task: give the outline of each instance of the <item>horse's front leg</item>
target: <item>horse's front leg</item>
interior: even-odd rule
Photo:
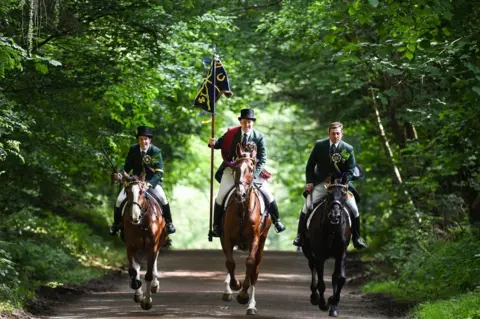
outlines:
[[[140,278],[140,265],[137,260],[135,255],[136,253],[136,249],[128,247],[127,250],[127,257],[129,264],[129,268],[128,272],[131,280],[130,283],[130,288],[135,289],[134,298],[135,303],[141,302],[143,298],[142,285]]]
[[[327,299],[330,306],[329,316],[338,317],[338,312],[337,307],[340,300],[340,294],[346,280],[345,275],[345,266],[346,254],[344,251],[342,255],[335,257],[335,270],[332,276],[333,295]]]
[[[315,265],[315,260],[313,256],[310,256],[308,260],[308,264],[311,272],[311,278],[310,291],[311,289],[310,301],[312,305],[319,305],[320,300],[320,296],[317,290],[318,282],[317,275],[317,271]]]
[[[153,303],[151,296],[153,290],[157,291],[159,283],[156,277],[157,273],[156,266],[156,262],[158,255],[158,245],[148,250],[147,255],[147,268],[146,272],[145,277],[146,286],[144,296],[141,302],[141,307],[145,310],[151,310]]]
[[[248,305],[247,311],[246,315],[256,315],[257,313],[255,296],[256,288],[256,283],[258,278],[260,265],[263,255],[263,251],[265,242],[267,237],[267,232],[266,234],[261,236],[255,256],[255,268],[254,266],[250,275],[251,280],[251,284],[250,299]]]
[[[245,278],[243,284],[242,290],[240,292],[237,296],[237,301],[241,304],[246,304],[249,302],[250,298],[248,291],[253,282],[252,282],[256,268],[257,263],[256,260],[256,256],[259,245],[259,236],[255,236],[252,241],[249,254],[246,260],[246,265]]]
[[[228,274],[224,282],[227,284],[228,280],[228,289],[226,288],[222,297],[222,300],[226,301],[230,301],[232,298],[232,290],[236,291],[241,288],[241,284],[235,277],[235,268],[236,264],[233,258],[233,246],[229,239],[222,238],[222,246],[226,259],[225,265],[228,272]]]
[[[328,310],[328,306],[325,299],[324,294],[326,287],[325,288],[325,283],[323,278],[324,268],[324,263],[326,259],[322,256],[316,256],[315,261],[315,266],[317,273],[318,281],[317,285],[317,289],[319,294],[319,308],[324,311]]]

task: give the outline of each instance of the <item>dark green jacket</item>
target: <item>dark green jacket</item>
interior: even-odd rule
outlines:
[[[316,185],[324,181],[331,173],[336,172],[330,157],[330,144],[329,139],[317,141],[311,153],[306,166],[306,184],[312,183]],[[349,154],[349,158],[345,161],[341,161],[337,164],[341,172],[347,174],[349,181],[351,181],[355,171],[356,164],[353,147],[347,143],[340,141],[336,152],[341,153],[344,149]],[[352,183],[349,183],[349,187],[353,187]]]
[[[153,188],[157,185],[162,185],[163,173],[163,161],[161,152],[159,148],[153,145],[150,146],[146,153],[145,157],[149,156],[151,160],[149,164],[144,163],[141,153],[139,144],[135,144],[130,147],[123,169],[127,173],[133,170],[133,174],[139,176],[145,168],[146,180],[151,184]]]
[[[264,135],[255,129],[254,128],[248,137],[247,142],[255,142],[257,149],[257,159],[256,170],[254,174],[254,178],[258,178],[266,163],[267,159],[267,154],[264,139]],[[235,135],[233,139],[228,158],[229,162],[235,160],[236,152],[236,148],[237,144],[241,141],[242,130],[240,129]],[[227,166],[224,160],[217,171],[215,175],[216,181],[220,182],[224,171]],[[214,148],[217,149],[221,149],[225,135],[224,135],[216,141]]]

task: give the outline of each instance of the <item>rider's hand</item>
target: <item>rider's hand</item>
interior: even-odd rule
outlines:
[[[214,147],[216,141],[214,137],[213,139],[212,136],[209,140],[208,146],[209,145],[210,147]]]
[[[122,175],[119,173],[113,172],[115,173],[112,173],[111,177],[112,183],[114,183],[118,181],[121,181],[122,179]]]
[[[306,183],[305,190],[306,192],[311,193],[313,188],[313,184],[311,183],[307,184]]]

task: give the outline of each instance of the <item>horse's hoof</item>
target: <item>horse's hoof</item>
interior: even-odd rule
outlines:
[[[248,308],[246,314],[247,315],[256,315],[257,313],[257,312],[256,308]]]
[[[237,291],[241,289],[242,287],[242,283],[239,281],[238,281],[234,284],[230,283],[230,287],[233,291]]]
[[[132,280],[130,283],[130,288],[134,289],[134,290],[138,289],[142,286],[142,282],[139,280]]]
[[[310,299],[311,304],[315,306],[319,305],[319,302],[320,298],[318,294],[314,294],[316,295],[312,295],[311,294]]]
[[[222,300],[225,301],[231,301],[233,298],[233,294],[224,293],[222,296]]]
[[[141,308],[144,310],[149,310],[151,309],[153,304],[152,305],[152,301],[150,297],[149,299],[151,300],[148,301],[144,299],[145,300],[142,300],[141,304]]]
[[[138,294],[140,295],[135,294],[133,299],[136,303],[140,303],[143,299],[143,294]]]
[[[327,311],[329,309],[327,304],[326,303],[324,299],[320,299],[319,306],[320,310],[325,311]]]
[[[150,288],[151,293],[157,293],[159,289],[159,286],[151,286],[151,290]]]
[[[237,299],[238,303],[243,304],[247,304],[249,300],[249,296],[248,293],[244,296],[243,296],[240,294],[237,295]]]
[[[329,314],[329,316],[336,317],[338,317],[338,311],[333,309],[330,309]]]

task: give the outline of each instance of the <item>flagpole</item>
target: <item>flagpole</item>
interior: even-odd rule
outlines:
[[[213,98],[210,100],[211,104],[211,112],[212,116],[211,121],[211,138],[215,138],[215,113],[216,91],[216,45],[213,41],[213,57],[212,61],[213,69]],[[209,228],[208,239],[211,243],[213,236],[212,227],[213,205],[213,190],[214,168],[214,147],[211,147],[211,156],[210,179],[210,211]]]

